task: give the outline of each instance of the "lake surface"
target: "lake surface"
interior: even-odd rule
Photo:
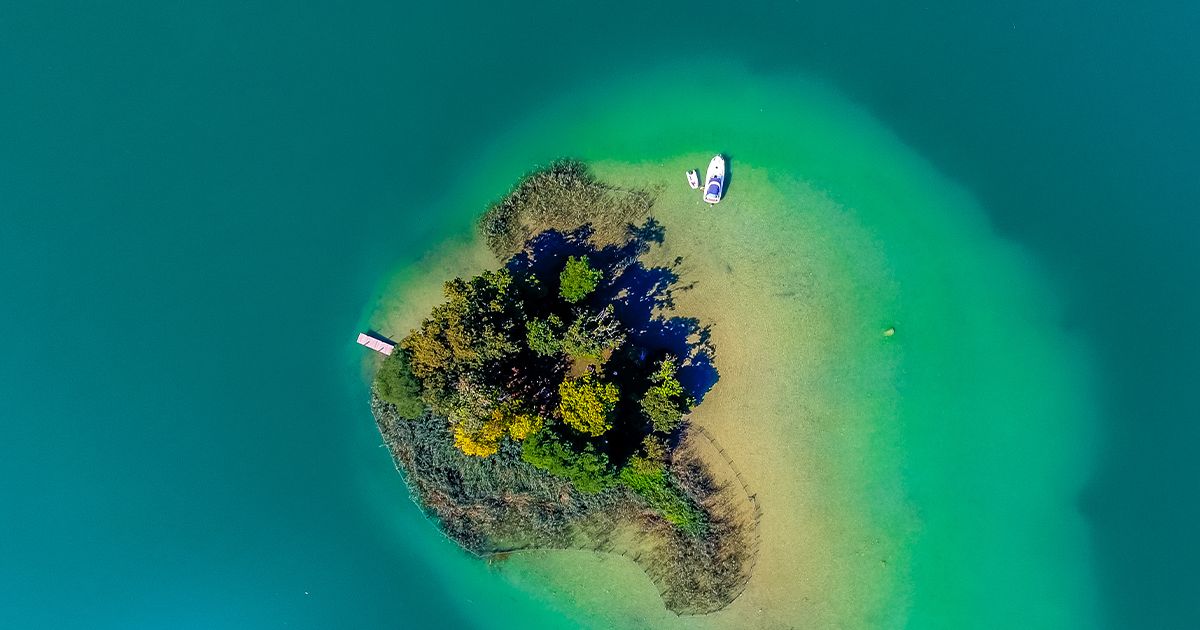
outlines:
[[[570,627],[571,605],[471,561],[438,535],[410,502],[369,417],[361,355],[349,344],[390,274],[462,231],[479,202],[499,193],[528,163],[489,164],[487,156],[537,155],[539,115],[605,85],[622,94],[652,95],[655,76],[693,74],[697,86],[812,84],[861,111],[973,200],[994,236],[1022,253],[1027,278],[1084,365],[1061,379],[1087,383],[1079,433],[1038,432],[1023,415],[1001,451],[1018,461],[1044,438],[1047,474],[1081,479],[1048,513],[1075,515],[1086,524],[1087,566],[1070,563],[1070,578],[1095,596],[1087,609],[1062,611],[1059,626],[1200,627],[1200,546],[1193,539],[1200,484],[1197,378],[1198,271],[1200,96],[1196,6],[1010,4],[1003,7],[739,4],[561,6],[274,6],[237,3],[192,8],[140,2],[86,7],[43,3],[7,9],[0,27],[0,63],[6,77],[0,115],[0,323],[7,332],[0,395],[7,433],[0,463],[0,604],[10,627]],[[912,626],[937,627],[939,612],[989,625],[1011,603],[1039,607],[1027,590],[1042,574],[1021,556],[986,571],[994,608],[971,609],[981,594],[949,585],[938,603],[938,547],[913,558]],[[969,454],[977,436],[959,432],[913,451]],[[583,134],[565,145],[600,156],[631,157]],[[969,549],[976,530],[943,531],[947,554]],[[1055,531],[1060,523],[1004,514],[1004,523]],[[1014,480],[1008,505],[1020,505],[1037,478]],[[972,557],[953,559],[954,575],[970,575]],[[1015,400],[1047,400],[1045,391],[1013,391]]]

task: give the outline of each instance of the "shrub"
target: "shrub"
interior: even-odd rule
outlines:
[[[589,314],[583,311],[579,312],[563,337],[562,350],[574,358],[599,360],[605,351],[617,348],[625,341],[626,336],[619,321],[615,318],[613,306],[609,305],[599,313]]]
[[[470,433],[465,427],[459,426],[454,428],[454,445],[465,454],[480,457],[488,457],[498,452],[500,435],[496,435],[493,431],[488,431],[485,424],[485,431],[475,434]]]
[[[571,255],[560,275],[560,296],[569,303],[576,303],[584,299],[595,290],[603,276],[602,272],[591,267],[587,256],[576,257]]]
[[[562,351],[563,344],[560,334],[563,324],[562,319],[555,315],[551,315],[545,319],[531,319],[527,325],[527,342],[529,347],[534,353],[544,356],[552,356]]]
[[[504,269],[497,271],[486,271],[468,280],[457,278],[445,283],[443,289],[446,301],[436,307],[420,326],[401,341],[401,347],[408,353],[412,372],[430,390],[452,390],[455,373],[474,371],[514,353],[519,348],[510,338],[510,333],[524,318],[522,303],[511,289],[513,282],[512,275]]]
[[[425,406],[421,399],[421,385],[412,373],[407,356],[403,351],[397,349],[383,361],[375,377],[375,388],[379,398],[394,405],[399,416],[406,419],[416,419],[423,414]]]
[[[590,436],[600,436],[612,428],[612,415],[619,398],[619,391],[616,385],[596,380],[589,374],[580,378],[565,381],[559,385],[560,400],[559,411],[564,422],[573,429]]]
[[[646,435],[643,440],[642,450],[630,458],[627,464],[636,473],[646,475],[657,473],[665,470],[667,451],[666,444],[660,439],[652,435]]]
[[[521,413],[514,416],[508,424],[508,431],[514,440],[521,441],[538,431],[544,426],[545,422],[540,416],[530,413]]]
[[[640,402],[641,409],[657,431],[670,432],[679,426],[687,406],[682,385],[676,377],[677,369],[674,357],[668,356],[661,362],[657,371],[650,376],[652,384]]]
[[[529,436],[522,445],[522,459],[530,464],[551,474],[568,480],[581,492],[595,494],[614,483],[614,475],[606,455],[602,453],[597,453],[590,444],[586,445],[583,451],[576,451],[548,430],[543,429]]]
[[[665,469],[660,467],[656,470],[640,471],[632,466],[625,466],[619,473],[619,481],[642,497],[651,507],[668,521],[690,534],[698,534],[703,531],[706,521],[703,511],[691,501],[673,481]]]

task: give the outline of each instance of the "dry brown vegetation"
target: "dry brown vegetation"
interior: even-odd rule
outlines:
[[[574,160],[561,160],[527,175],[502,199],[489,208],[479,221],[479,230],[498,259],[503,260],[518,252],[533,234],[547,230],[571,231],[581,226],[591,224],[593,240],[601,244],[623,241],[629,225],[638,222],[647,215],[653,203],[653,197],[648,191],[628,190],[609,186],[597,180],[582,162]]]
[[[375,398],[372,405],[379,429],[416,501],[451,540],[481,557],[501,559],[514,552],[537,549],[580,549],[624,555],[637,562],[656,585],[667,608],[680,615],[706,614],[724,608],[740,594],[749,578],[756,550],[755,517],[740,507],[746,500],[737,486],[717,487],[699,458],[680,448],[671,468],[685,490],[707,512],[709,525],[703,535],[692,536],[671,525],[625,488],[617,485],[597,494],[580,493],[572,485],[522,461],[518,449],[506,448],[490,458],[471,457],[456,449],[444,421],[431,416],[409,421],[397,415],[394,406]]]

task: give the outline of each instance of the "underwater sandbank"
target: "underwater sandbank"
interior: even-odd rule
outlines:
[[[665,73],[604,85],[553,105],[503,136],[471,166],[482,175],[446,205],[461,235],[396,275],[372,325],[403,334],[430,307],[443,278],[472,273],[492,264],[484,247],[468,236],[473,218],[521,172],[565,154],[587,160],[601,179],[656,192],[653,214],[666,228],[666,243],[649,254],[665,264],[681,256],[676,308],[711,325],[719,379],[691,420],[711,436],[713,468],[733,464],[760,508],[757,561],[745,591],[726,609],[708,616],[678,617],[665,610],[648,580],[626,559],[575,552],[517,553],[493,569],[577,623],[592,626],[826,627],[1021,625],[1087,625],[1095,606],[1086,531],[1074,499],[1091,466],[1092,438],[1085,429],[1090,393],[1081,344],[1062,332],[1052,291],[1023,252],[993,234],[980,207],[863,112],[814,84],[751,77],[744,69],[730,68],[726,92],[712,95]],[[731,158],[727,199],[710,209],[684,183],[683,171],[700,166],[717,150]]]

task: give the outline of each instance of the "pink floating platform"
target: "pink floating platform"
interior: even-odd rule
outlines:
[[[357,339],[357,343],[385,355],[391,355],[394,349],[395,345],[389,342],[377,338],[366,333],[360,333]]]

